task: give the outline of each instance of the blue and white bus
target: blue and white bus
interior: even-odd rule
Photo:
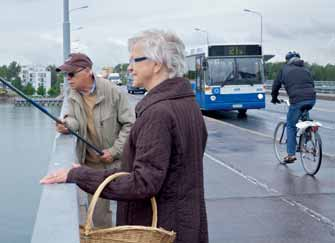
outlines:
[[[188,50],[186,59],[187,63],[187,70],[186,77],[191,81],[193,90],[195,91],[196,99],[201,109],[206,111],[217,110],[227,111],[232,110],[238,110],[240,115],[245,115],[248,109],[256,109],[265,108],[264,68],[263,63],[261,45],[212,45]]]

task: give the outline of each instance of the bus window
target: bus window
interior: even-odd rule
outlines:
[[[262,75],[260,75],[261,71],[261,68],[262,64],[260,59],[258,58],[236,58],[237,68],[237,78],[236,82],[239,84],[261,84],[262,82]]]
[[[186,58],[186,70],[187,68],[186,72],[185,77],[191,81],[194,81],[195,80],[196,68],[195,60],[195,56],[191,56]]]
[[[210,85],[218,85],[223,86],[226,82],[234,79],[234,77],[235,63],[233,58],[227,58],[225,59],[209,59],[208,62],[208,79],[207,84]]]

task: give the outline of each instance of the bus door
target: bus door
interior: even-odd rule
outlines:
[[[204,56],[197,56],[196,59],[196,71],[195,75],[196,85],[196,98],[201,108],[203,108],[205,104],[205,100],[204,83],[204,71],[202,65],[204,60]]]

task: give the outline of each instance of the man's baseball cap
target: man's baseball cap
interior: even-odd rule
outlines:
[[[66,73],[74,72],[79,68],[89,68],[91,69],[93,64],[89,57],[86,55],[82,53],[71,53],[67,59],[66,58],[65,63],[57,68],[56,67],[56,72],[61,72],[59,71],[68,72]]]

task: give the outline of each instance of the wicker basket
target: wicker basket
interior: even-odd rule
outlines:
[[[96,203],[101,193],[107,184],[117,177],[130,174],[125,172],[119,172],[121,173],[116,173],[110,176],[103,181],[94,194],[89,207],[86,222],[84,226],[80,226],[80,235],[81,243],[173,243],[176,237],[176,233],[172,231],[168,231],[161,228],[157,228],[157,206],[155,198],[151,198],[151,203],[153,212],[152,225],[151,227],[143,226],[119,226],[110,228],[100,229],[92,228],[92,218],[95,206]]]

